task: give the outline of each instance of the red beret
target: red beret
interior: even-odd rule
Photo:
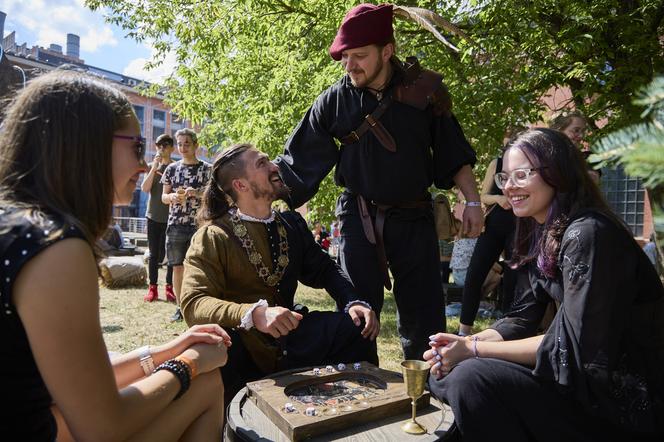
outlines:
[[[360,4],[349,11],[346,15],[329,50],[331,57],[337,61],[341,60],[341,55],[344,50],[365,46],[372,44],[384,45],[391,41],[393,37],[392,14],[393,4],[387,4],[377,5],[369,4]]]

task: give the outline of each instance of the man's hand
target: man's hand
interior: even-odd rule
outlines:
[[[348,309],[348,313],[356,326],[361,326],[361,319],[364,318],[365,322],[365,326],[361,333],[363,337],[373,340],[378,336],[380,329],[380,323],[377,318],[375,312],[366,306],[358,304],[352,306]]]
[[[161,155],[158,152],[154,157],[151,165],[151,169],[156,170],[160,167],[162,159]]]
[[[187,197],[194,197],[198,198],[200,196],[197,189],[194,188],[190,186],[186,188],[185,191]]]
[[[466,201],[471,202],[480,202],[480,197],[478,193],[474,176],[470,165],[466,164],[460,168],[454,177],[454,182],[461,191]],[[463,220],[462,235],[466,237],[477,237],[481,233],[484,221],[484,215],[482,210],[479,206],[466,206],[463,215]]]
[[[484,215],[481,207],[477,206],[466,206],[464,210],[463,217],[463,228],[462,233],[464,237],[473,238],[479,236],[481,232],[484,225]]]
[[[261,306],[254,309],[252,313],[252,319],[257,330],[264,333],[269,334],[275,338],[286,335],[291,331],[298,327],[300,320],[304,317],[300,314],[281,307],[273,307]]]

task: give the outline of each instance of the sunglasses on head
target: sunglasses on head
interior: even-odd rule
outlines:
[[[117,135],[113,135],[113,138],[131,140],[135,142],[135,146],[136,154],[139,160],[144,160],[146,149],[146,141],[144,137],[138,136]]]

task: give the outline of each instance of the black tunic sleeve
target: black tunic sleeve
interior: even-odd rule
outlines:
[[[348,302],[359,299],[350,280],[343,271],[315,241],[304,220],[298,213],[295,220],[296,228],[303,239],[303,247],[302,268],[298,280],[308,286],[315,288],[324,288],[332,297],[335,301],[339,310],[343,310]]]
[[[291,191],[291,208],[296,208],[302,205],[315,195],[321,182],[336,164],[338,157],[338,148],[333,136],[327,128],[322,115],[326,94],[319,96],[286,142],[284,153],[276,158],[274,162],[279,168],[282,178]]]
[[[536,273],[529,269],[529,266],[525,266],[518,270],[513,305],[511,311],[506,314],[504,318],[500,319],[489,327],[495,329],[506,341],[527,338],[535,335],[548,305],[552,300],[545,291],[539,279],[535,277]]]
[[[661,374],[653,373],[649,361],[656,356],[661,362],[661,350],[655,342],[647,343],[648,336],[641,336],[640,330],[655,330],[655,322],[662,321],[662,287],[655,273],[646,270],[645,257],[627,230],[599,214],[592,214],[573,221],[567,229],[562,240],[559,261],[561,272],[560,283],[564,295],[562,304],[538,351],[535,374],[552,380],[579,401],[588,412],[611,420],[624,428],[641,431],[652,431],[662,416],[662,392],[655,391],[661,383]],[[649,314],[638,313],[649,310]]]
[[[473,166],[476,161],[476,156],[474,151],[467,140],[459,123],[454,115],[448,116],[442,116],[433,118],[433,151],[434,173],[434,183],[436,187],[443,189],[450,189],[454,184],[453,178],[462,166],[467,164]]]

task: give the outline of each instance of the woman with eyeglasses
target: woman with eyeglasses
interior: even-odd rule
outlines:
[[[586,161],[591,152],[584,147],[583,142],[588,130],[588,121],[584,114],[578,111],[570,111],[565,109],[556,113],[551,120],[549,124],[549,128],[557,130],[565,134],[582,153],[583,157]],[[599,184],[602,173],[601,169],[595,169],[591,163],[587,163],[587,170],[594,182]]]
[[[465,440],[545,440],[593,441],[620,440],[661,440],[664,435],[664,291],[659,277],[628,229],[613,214],[587,173],[580,153],[569,139],[560,132],[547,129],[535,129],[524,133],[506,150],[501,172],[496,174],[496,182],[508,199],[517,218],[512,265],[519,270],[514,311],[484,331],[467,338],[441,333],[431,336],[431,348],[423,356],[431,365],[430,389],[433,394],[450,404],[454,412],[457,432]],[[535,335],[549,302],[559,304],[558,312],[545,334]]]
[[[112,204],[129,204],[140,174],[146,170],[140,127],[129,100],[122,93],[98,79],[82,74],[57,70],[33,80],[7,108],[0,134],[0,356],[0,392],[4,405],[0,418],[0,432],[5,439],[34,441],[73,440],[165,440],[219,441],[223,416],[223,386],[217,368],[225,364],[230,338],[218,325],[195,326],[169,343],[152,348],[144,347],[109,361],[100,326],[96,239],[102,234],[111,221]]]

